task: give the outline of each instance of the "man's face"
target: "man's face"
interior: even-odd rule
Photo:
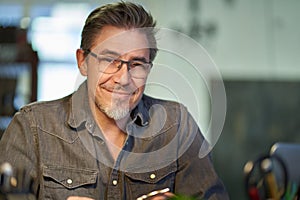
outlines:
[[[108,74],[104,73],[99,70],[99,62],[97,58],[88,55],[86,61],[87,77],[90,102],[93,102],[97,109],[99,109],[109,117],[118,120],[123,118],[129,114],[131,110],[135,107],[141,98],[144,91],[147,76],[140,78],[133,77],[128,70],[126,64],[123,64],[120,70],[113,74]],[[111,58],[120,59],[124,61],[141,60],[149,63],[149,55],[148,43],[146,35],[136,30],[127,30],[111,26],[105,26],[94,41],[94,45],[90,50],[97,55]]]

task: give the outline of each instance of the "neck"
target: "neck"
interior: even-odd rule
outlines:
[[[126,131],[126,125],[130,117],[130,114],[125,117],[119,120],[115,120],[109,117],[95,105],[95,103],[90,102],[90,105],[92,112],[93,115],[97,124],[101,130],[105,139],[109,149],[114,159],[116,159],[121,149],[122,148],[127,136]]]
[[[129,114],[123,118],[119,120],[116,120],[107,116],[105,113],[96,106],[95,105],[93,109],[92,107],[92,113],[94,117],[96,122],[103,132],[105,132],[111,130],[119,129],[121,131],[125,131],[126,127],[126,125],[130,117]]]

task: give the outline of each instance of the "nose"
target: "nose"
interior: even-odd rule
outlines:
[[[129,85],[132,80],[131,81],[131,76],[128,69],[128,63],[124,62],[123,61],[120,65],[120,70],[113,75],[114,81],[119,84],[124,86],[125,85]],[[125,66],[125,67],[123,66],[124,64]]]

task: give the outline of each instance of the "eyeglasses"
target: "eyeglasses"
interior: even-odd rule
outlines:
[[[149,73],[152,66],[152,62],[145,62],[141,60],[132,60],[126,61],[116,58],[110,56],[102,55],[98,55],[88,49],[89,50],[83,50],[93,57],[97,59],[98,63],[98,70],[103,73],[108,74],[113,74],[117,72],[121,69],[124,64],[126,64],[128,72],[130,73],[131,77],[136,78],[146,78]]]

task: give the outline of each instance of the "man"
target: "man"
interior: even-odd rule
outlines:
[[[204,141],[202,134],[190,115],[181,104],[152,98],[143,94],[147,77],[151,69],[157,50],[155,36],[155,22],[150,14],[145,11],[141,6],[127,2],[106,5],[96,9],[88,16],[82,32],[81,48],[76,53],[78,66],[81,74],[88,78],[73,95],[54,101],[35,103],[26,106],[14,116],[1,141],[1,162],[7,161],[16,167],[24,167],[34,179],[34,191],[38,199],[147,199],[165,199],[174,195],[184,195],[191,196],[201,199],[227,199],[227,194],[221,182],[216,175],[209,157],[199,158],[199,151]]]

